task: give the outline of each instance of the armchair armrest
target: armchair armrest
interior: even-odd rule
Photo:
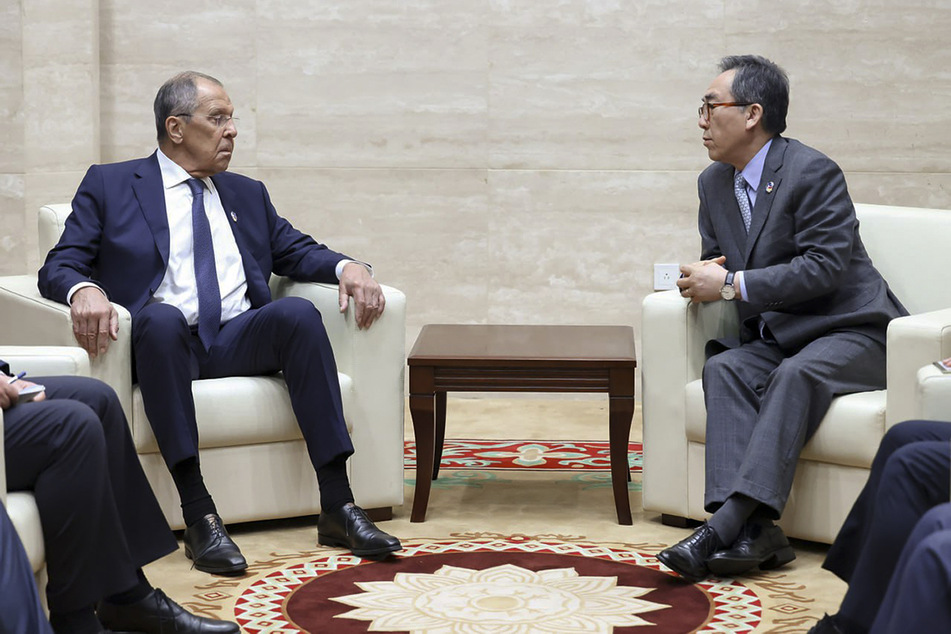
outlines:
[[[947,374],[938,369],[934,364],[929,364],[919,369],[917,373],[916,410],[913,418],[951,422],[951,374]]]
[[[894,319],[890,322],[887,333],[887,394],[886,427],[920,416],[917,398],[919,391],[919,371],[923,365],[951,356],[951,309],[943,309]],[[951,411],[943,418],[951,420]]]
[[[644,298],[642,314],[642,361],[641,365],[644,451],[644,508],[686,516],[686,495],[688,475],[683,467],[687,462],[686,417],[685,389],[687,384],[701,378],[705,360],[704,349],[708,340],[736,333],[738,326],[735,305],[722,301],[694,305],[674,290],[649,295]]]
[[[353,381],[355,397],[352,410],[347,414],[353,424],[354,455],[351,459],[351,482],[354,489],[374,491],[384,500],[402,496],[403,435],[405,350],[405,295],[394,287],[382,286],[386,302],[385,312],[370,328],[363,330],[357,328],[351,304],[346,313],[339,313],[338,286],[333,284],[298,282],[275,275],[270,283],[273,297],[298,296],[312,301],[320,312],[333,348],[338,370],[350,376]],[[371,508],[378,504],[372,499],[362,499],[357,502]]]
[[[0,345],[0,359],[10,364],[11,368],[17,371],[26,371],[32,376],[46,376],[67,375],[90,376],[91,372],[89,358],[85,351],[78,347],[54,346],[22,346]]]
[[[10,276],[0,278],[0,343],[11,345],[42,346],[62,346],[74,348],[84,355],[86,354],[74,339],[69,306],[41,297],[37,289],[37,280],[35,276]],[[118,341],[111,342],[109,352],[94,359],[88,359],[88,374],[109,384],[116,390],[127,417],[131,420],[132,391],[131,364],[131,316],[125,308],[113,303],[118,313],[119,323]]]

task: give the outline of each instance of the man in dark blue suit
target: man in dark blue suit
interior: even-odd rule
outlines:
[[[43,535],[48,582],[46,590],[52,627],[57,634],[97,634],[107,629],[160,634],[171,631],[186,634],[238,634],[237,624],[192,615],[148,582],[141,568],[177,549],[177,543],[150,488],[138,460],[124,413],[114,391],[102,382],[86,377],[45,377],[39,380],[46,389],[31,402],[19,403],[20,391],[34,384],[23,380],[10,381],[8,365],[0,360],[0,407],[3,411],[3,438],[7,485],[11,491],[31,491],[36,499]],[[4,511],[0,528],[0,633],[35,634],[46,629],[41,609],[38,613],[33,573]]]
[[[180,494],[185,524],[185,550],[198,569],[221,574],[241,573],[248,564],[227,534],[201,475],[191,382],[195,379],[282,372],[319,482],[322,511],[318,520],[318,543],[346,547],[358,556],[384,556],[402,548],[397,539],[379,530],[353,501],[345,465],[353,449],[345,424],[333,353],[318,310],[307,301],[291,297],[272,302],[267,282],[273,273],[301,280],[339,283],[341,311],[353,300],[358,327],[369,328],[384,310],[384,294],[366,266],[333,251],[296,229],[276,212],[262,183],[227,171],[237,134],[231,101],[218,79],[188,71],[169,79],[159,90],[154,105],[159,149],[146,159],[90,167],[77,192],[62,237],[39,272],[39,290],[44,296],[70,305],[76,339],[93,356],[106,353],[117,332],[117,315],[110,301],[126,306],[131,313],[134,370],[157,442]]]
[[[823,566],[848,583],[849,587],[836,615],[827,615],[810,630],[810,634],[864,634],[871,631],[947,632],[951,614],[946,596],[951,569],[951,507],[947,503],[951,494],[951,423],[929,420],[914,420],[900,423],[889,429],[883,438],[872,464],[868,480],[829,550]],[[935,603],[927,603],[926,587],[945,597]]]

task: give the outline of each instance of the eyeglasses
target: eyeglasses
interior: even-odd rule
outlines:
[[[221,128],[225,126],[230,122],[236,127],[239,120],[237,117],[226,115],[212,115],[188,113],[177,113],[170,116],[184,117],[203,116],[215,124],[216,128]]]
[[[718,107],[743,107],[753,105],[750,103],[728,102],[717,103],[705,102],[698,108],[698,116],[705,121],[709,121],[713,110]]]

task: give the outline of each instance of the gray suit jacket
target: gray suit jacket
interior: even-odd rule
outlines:
[[[702,240],[702,260],[725,255],[727,270],[744,271],[746,289],[752,301],[737,302],[741,326],[740,341],[720,341],[729,348],[756,337],[758,317],[762,317],[780,347],[791,352],[833,330],[860,331],[883,343],[889,320],[907,313],[870,260],[859,235],[859,226],[842,171],[831,159],[797,141],[776,136],[768,152],[747,236],[733,191],[733,166],[715,162],[699,176],[699,228]]]

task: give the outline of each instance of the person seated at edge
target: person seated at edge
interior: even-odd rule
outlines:
[[[885,434],[873,461],[868,480],[828,552],[823,566],[848,583],[848,589],[837,614],[825,616],[810,630],[810,634],[865,634],[869,632],[951,632],[951,603],[947,597],[951,572],[951,510],[948,504],[951,492],[951,422],[916,420],[896,424]],[[927,560],[921,567],[899,563],[917,556]],[[930,594],[926,588],[932,588],[942,597],[930,604],[923,602]]]
[[[694,302],[728,301],[736,304],[740,326],[739,337],[708,341],[702,377],[706,411],[705,479],[705,510],[713,515],[689,537],[660,553],[659,560],[691,582],[710,575],[735,576],[756,568],[775,568],[796,558],[782,530],[773,523],[784,511],[801,448],[816,430],[835,395],[885,388],[886,327],[891,319],[908,314],[873,265],[860,239],[855,211],[841,169],[825,155],[783,135],[789,100],[788,76],[778,65],[758,55],[724,57],[720,71],[703,96],[698,122],[709,157],[714,161],[698,178],[701,261],[681,267],[682,277],[677,283],[683,296]]]
[[[114,390],[104,383],[88,377],[69,376],[36,378],[46,388],[31,402],[18,403],[21,391],[36,384],[22,379],[11,382],[8,365],[0,359],[0,407],[3,411],[3,442],[8,490],[33,492],[43,534],[48,583],[46,590],[52,627],[57,634],[98,634],[108,630],[157,634],[238,634],[238,624],[194,616],[149,583],[141,568],[179,548],[137,458],[126,418]],[[32,570],[24,561],[22,545],[9,526],[0,526],[0,631],[4,634],[36,634],[49,628],[38,604]]]
[[[194,379],[282,372],[318,481],[322,510],[318,519],[318,543],[350,549],[357,556],[380,557],[401,549],[399,540],[378,529],[353,499],[345,464],[354,450],[345,425],[335,360],[321,317],[311,302],[298,298],[271,299],[267,281],[273,273],[299,280],[339,283],[341,312],[353,301],[357,326],[368,329],[384,311],[386,299],[367,266],[331,250],[298,230],[276,213],[263,183],[228,171],[237,133],[233,105],[220,80],[188,70],[163,83],[153,102],[159,149],[147,158],[90,167],[77,191],[62,236],[39,271],[39,290],[43,296],[69,305],[76,339],[93,357],[105,353],[117,334],[117,314],[110,300],[126,307],[132,316],[133,369],[156,440],[178,490],[185,524],[185,552],[199,570],[221,574],[240,574],[248,564],[225,529],[201,474],[196,419],[191,384]]]

